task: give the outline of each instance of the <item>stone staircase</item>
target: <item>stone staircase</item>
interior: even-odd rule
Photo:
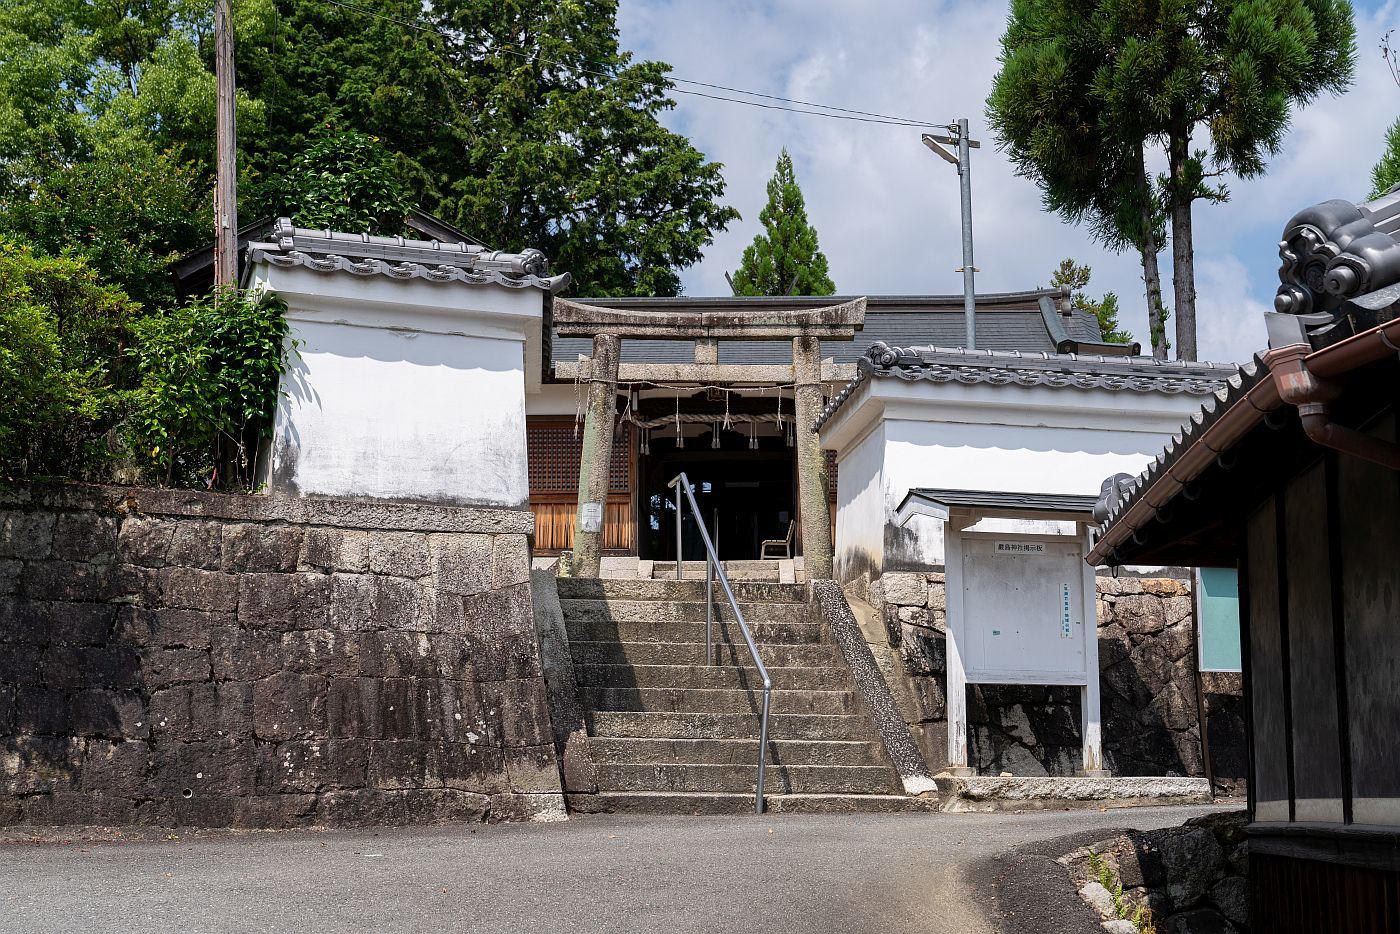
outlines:
[[[706,667],[704,581],[559,578],[558,587],[588,733],[587,748],[596,769],[598,793],[570,795],[570,806],[579,812],[738,813],[752,811],[757,772],[762,686],[737,622],[721,597],[715,627],[717,665]],[[773,681],[766,794],[769,809],[779,811],[925,810],[934,803],[905,797],[898,776],[857,693],[840,650],[806,601],[805,585],[733,581],[734,591]]]

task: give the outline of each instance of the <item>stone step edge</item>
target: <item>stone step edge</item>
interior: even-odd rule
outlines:
[[[601,791],[593,794],[567,794],[566,800],[569,810],[578,813],[642,813],[698,816],[731,816],[738,813],[754,814],[754,794],[739,792],[648,791]],[[765,794],[766,813],[829,813],[833,815],[868,812],[936,814],[943,808],[937,797],[917,797],[877,793],[819,792],[817,793]]]

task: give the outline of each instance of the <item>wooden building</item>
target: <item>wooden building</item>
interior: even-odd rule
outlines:
[[[1268,315],[1270,348],[1229,382],[1142,476],[1112,483],[1102,505],[1106,518],[1089,558],[1095,564],[1174,564],[1239,568],[1250,760],[1248,829],[1254,930],[1274,932],[1392,932],[1400,930],[1400,548],[1400,432],[1396,408],[1400,393],[1400,277],[1400,195],[1391,194],[1364,206],[1334,200],[1299,213],[1284,230],[1278,312]]]

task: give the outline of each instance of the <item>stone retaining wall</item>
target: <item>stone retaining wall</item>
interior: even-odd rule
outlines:
[[[531,606],[528,511],[66,486],[0,495],[0,822],[276,827],[562,816],[562,800]]]
[[[1189,585],[1180,579],[1099,578],[1098,583],[1099,662],[1102,680],[1101,707],[1106,767],[1115,775],[1204,775],[1198,731]],[[1078,688],[997,685],[969,686],[969,764],[981,774],[1072,775],[1082,766]],[[905,672],[904,708],[931,768],[936,771],[947,763],[945,594],[943,573],[888,572],[869,586],[869,601],[881,610],[892,646],[897,646]],[[1227,791],[1241,791],[1247,768],[1240,675],[1204,674],[1211,759],[1217,782]]]

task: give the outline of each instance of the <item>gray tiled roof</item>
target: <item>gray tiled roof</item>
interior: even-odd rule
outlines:
[[[288,218],[280,218],[273,227],[267,241],[248,244],[249,260],[284,267],[302,266],[319,272],[344,272],[361,276],[381,275],[394,279],[421,279],[434,283],[497,284],[512,288],[536,288],[553,294],[571,281],[568,273],[550,277],[544,255],[533,249],[518,253],[488,250],[475,243],[453,243],[296,228]]]
[[[977,297],[977,339],[980,349],[1054,353],[1059,347],[1051,322],[1063,329],[1063,336],[1074,341],[1098,344],[1102,339],[1095,316],[1084,311],[1061,315],[1056,307],[1063,294],[1050,289],[1016,293],[985,294]],[[822,341],[822,354],[840,363],[855,363],[872,343],[881,342],[892,346],[929,345],[960,347],[965,337],[962,295],[943,296],[868,296],[863,328],[853,341]],[[733,307],[755,308],[831,304],[848,301],[850,297],[826,296],[817,298],[756,298],[752,297],[575,299],[581,304],[603,305],[622,309],[672,311]],[[778,364],[791,362],[791,347],[784,341],[720,341],[719,362],[723,364]],[[694,360],[692,341],[648,341],[622,340],[621,361],[643,363],[686,363]],[[591,342],[585,338],[553,338],[552,362],[572,361],[591,354]]]
[[[1120,391],[1180,393],[1205,396],[1220,390],[1239,369],[1235,364],[1159,360],[1154,358],[1072,354],[1004,352],[928,347],[899,348],[877,343],[871,346],[859,362],[856,377],[836,394],[818,419],[819,429],[867,378],[881,378],[948,383],[1032,386]]]

